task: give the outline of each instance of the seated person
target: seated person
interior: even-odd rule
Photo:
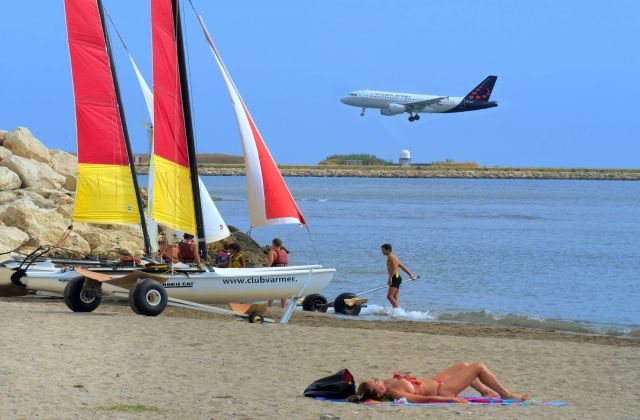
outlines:
[[[409,402],[415,403],[438,402],[447,402],[464,403],[468,401],[457,396],[470,386],[484,396],[490,397],[499,396],[503,399],[526,401],[529,396],[522,394],[514,393],[504,388],[483,362],[468,363],[460,362],[431,377],[418,378],[394,372],[393,377],[384,380],[372,379],[360,384],[356,394],[349,399],[353,402],[363,402],[370,399],[377,400],[389,399],[394,400],[405,398]]]
[[[158,240],[158,252],[153,256],[157,259],[164,263],[175,263],[179,261],[178,256],[178,246],[175,244],[168,244],[167,240],[165,236],[160,236]]]
[[[229,261],[230,253],[229,248],[230,244],[226,241],[222,243],[223,247],[224,248],[220,250],[217,255],[216,262],[216,267],[221,268],[225,268],[229,267]]]
[[[243,256],[240,252],[241,248],[237,243],[233,243],[229,245],[230,257],[229,255],[228,266],[230,268],[244,268],[246,265],[245,260]]]
[[[183,236],[183,241],[180,242],[179,247],[179,258],[180,262],[188,264],[194,263],[199,266],[201,262],[197,244],[194,240],[194,235],[186,233]]]

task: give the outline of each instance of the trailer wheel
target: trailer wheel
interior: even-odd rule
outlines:
[[[264,318],[262,314],[254,312],[252,312],[248,314],[248,322],[251,323],[260,323],[258,324],[264,323]]]
[[[84,291],[85,277],[77,277],[70,280],[65,287],[64,292],[64,301],[68,308],[75,312],[92,312],[102,303],[102,297],[88,294]]]
[[[361,309],[361,305],[347,305],[344,301],[348,299],[356,297],[354,293],[347,292],[341,294],[335,299],[334,304],[334,309],[336,313],[341,314],[356,316],[360,313]]]
[[[322,295],[318,294],[312,294],[305,297],[302,304],[303,311],[322,312],[326,312],[328,307],[327,303],[327,299]]]
[[[162,313],[166,307],[168,300],[166,291],[162,285],[155,280],[147,278],[138,283],[135,287],[130,290],[129,297],[129,303],[133,311],[139,315],[152,316],[156,316]]]

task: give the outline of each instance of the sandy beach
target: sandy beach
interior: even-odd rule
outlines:
[[[136,316],[123,304],[105,304],[92,314],[71,313],[60,299],[28,298],[0,299],[0,316],[2,320],[0,371],[0,418],[283,418],[318,419],[323,413],[343,418],[448,418],[459,414],[496,418],[511,418],[522,415],[555,418],[638,418],[640,403],[636,397],[640,376],[640,341],[495,327],[398,322],[370,322],[296,313],[290,326],[249,324],[235,319],[170,308],[157,318]],[[384,375],[394,370],[407,370],[427,376],[458,360],[484,360],[511,390],[527,392],[535,399],[569,402],[569,407],[477,407],[459,405],[431,407],[372,407],[350,404],[325,403],[302,397],[303,388],[316,379],[348,366],[358,380]]]

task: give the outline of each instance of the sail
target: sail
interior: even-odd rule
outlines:
[[[203,215],[205,232],[205,239],[207,243],[215,242],[223,239],[227,237],[231,234],[227,226],[210,196],[200,177],[198,178],[200,188],[201,206]],[[122,37],[115,29],[128,55],[133,67],[143,95],[151,121],[154,121],[154,99],[153,94],[146,81],[140,71],[131,53],[128,49]],[[151,143],[151,156],[149,168],[148,203],[148,208],[152,210],[154,199],[154,169],[153,158],[154,152],[153,141]],[[151,231],[157,236],[157,224],[150,213],[148,220],[148,224]]]
[[[228,227],[224,221],[200,177],[198,179],[200,189],[201,205],[203,216],[206,243],[210,243],[219,241],[230,236],[231,234]]]
[[[151,210],[153,206],[153,142],[153,127],[149,125],[150,149],[150,156],[148,181],[147,192],[147,204],[146,219],[150,243],[150,248],[152,252],[158,252],[158,226],[151,214]],[[118,30],[111,16],[107,12],[107,15],[123,47],[126,51],[135,73],[142,92],[145,103],[150,117],[150,121],[153,121],[153,94],[146,81],[142,75],[137,65],[122,36]]]
[[[153,150],[154,174],[154,197],[152,213],[155,220],[159,223],[180,231],[192,234],[197,232],[187,145],[186,131],[177,54],[177,49],[172,0],[152,0],[151,5],[153,61],[154,115],[154,145]]]
[[[244,103],[231,77],[204,24],[202,18],[198,14],[198,19],[221,72],[231,100],[239,129],[245,163],[246,179],[251,227],[256,227],[295,223],[305,225],[305,220],[286,184],[253,120]]]
[[[76,123],[78,150],[78,180],[73,220],[85,222],[117,224],[139,224],[140,218],[132,174],[129,164],[123,126],[120,116],[115,86],[102,23],[99,6],[96,0],[64,0],[75,101]]]

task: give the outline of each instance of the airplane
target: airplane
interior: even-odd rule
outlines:
[[[490,101],[489,99],[498,76],[491,75],[485,79],[467,95],[463,97],[442,96],[363,90],[354,91],[340,99],[343,104],[362,108],[360,116],[364,117],[366,108],[378,108],[383,116],[391,116],[406,113],[411,114],[407,119],[411,122],[421,119],[419,113],[448,113],[472,111],[495,107],[499,104],[495,101]]]

